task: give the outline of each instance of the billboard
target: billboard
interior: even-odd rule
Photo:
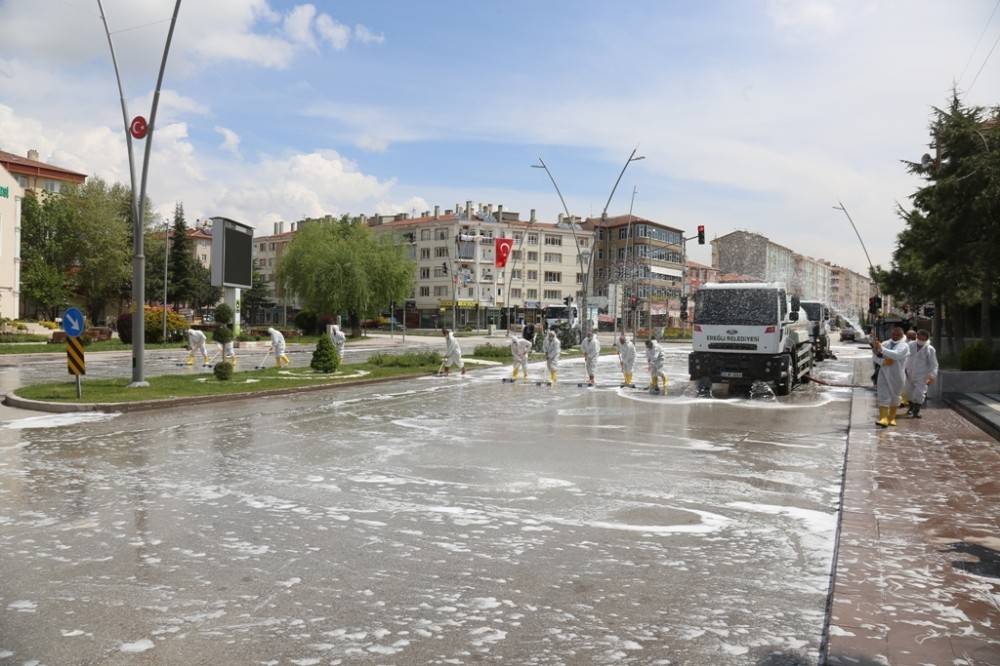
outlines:
[[[217,286],[249,289],[252,285],[252,263],[253,227],[222,217],[212,217],[212,285]]]

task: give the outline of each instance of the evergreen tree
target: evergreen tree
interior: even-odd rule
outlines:
[[[179,203],[175,206],[174,218],[172,228],[172,237],[170,241],[169,262],[168,298],[177,310],[183,304],[190,303],[195,295],[197,287],[196,282],[196,261],[192,249],[192,241],[188,234],[188,229],[184,215],[183,204]]]
[[[242,293],[241,300],[241,314],[249,322],[255,322],[257,313],[263,308],[266,303],[270,302],[270,289],[260,273],[255,268],[252,273],[252,285],[250,289]]]
[[[340,361],[337,351],[328,335],[323,334],[319,336],[316,348],[312,356],[311,366],[316,372],[329,373],[335,372],[339,366]]]

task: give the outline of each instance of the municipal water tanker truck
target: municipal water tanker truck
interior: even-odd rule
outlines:
[[[773,384],[776,395],[788,395],[796,384],[805,382],[813,366],[813,347],[808,323],[796,297],[788,298],[784,283],[722,283],[701,285],[697,293],[692,336],[693,350],[689,357],[689,373],[691,380],[701,383],[724,383],[733,388],[747,388],[755,382],[761,381]]]

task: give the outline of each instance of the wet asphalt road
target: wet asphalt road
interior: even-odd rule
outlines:
[[[659,397],[617,387],[617,359],[603,357],[599,389],[578,388],[583,363],[564,361],[558,387],[501,384],[506,369],[479,371],[464,379],[422,378],[360,389],[120,416],[48,416],[8,423],[0,431],[0,663],[97,664],[560,663],[704,664],[815,663],[824,618],[850,403],[850,390],[810,385],[776,401],[698,398],[686,379],[686,349],[670,347],[670,395]],[[847,382],[853,354],[841,349],[841,361],[823,363],[822,377]]]

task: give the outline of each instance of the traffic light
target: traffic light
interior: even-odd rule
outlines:
[[[448,270],[447,262],[442,262],[442,264],[441,264],[444,275],[448,275],[449,271]]]
[[[698,225],[697,229],[698,245],[705,245],[705,225]]]
[[[571,305],[573,298],[572,296],[566,296],[563,300],[565,305],[567,306],[567,307]]]
[[[877,313],[876,301],[875,297],[869,297],[869,306],[868,310],[869,314],[873,314]]]
[[[878,312],[882,311],[883,305],[883,300],[881,296],[876,296],[875,299],[875,304],[876,312]]]
[[[680,301],[680,308],[682,312],[686,312],[688,308],[688,297],[686,296],[681,296]]]

